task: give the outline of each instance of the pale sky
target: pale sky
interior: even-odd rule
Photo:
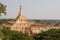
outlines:
[[[21,0],[22,7],[23,13],[24,16],[28,19],[59,19],[60,21],[60,0]],[[8,6],[7,7],[6,10],[7,8],[7,15],[6,16],[2,15],[2,18],[16,18],[18,16],[19,12],[20,4],[20,0],[0,0],[0,2]]]

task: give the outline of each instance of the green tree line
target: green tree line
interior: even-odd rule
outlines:
[[[2,28],[4,29],[0,29],[0,40],[34,40],[32,36],[30,36],[26,33],[19,32],[17,31],[13,31],[7,28]]]

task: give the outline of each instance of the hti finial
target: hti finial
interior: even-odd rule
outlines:
[[[22,16],[22,9],[21,0],[20,3],[20,16]]]

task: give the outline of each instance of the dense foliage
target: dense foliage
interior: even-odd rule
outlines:
[[[9,29],[5,28],[4,29],[0,29],[0,40],[34,40],[33,37],[29,36],[28,34],[19,32],[17,31],[13,31]]]
[[[50,30],[42,32],[43,33],[39,33],[39,34],[34,36],[35,40],[60,40],[60,29],[50,29]]]

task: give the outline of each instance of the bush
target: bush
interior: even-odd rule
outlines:
[[[39,35],[34,36],[35,40],[60,40],[60,29],[51,29],[47,31],[44,31],[44,32],[37,34]]]

